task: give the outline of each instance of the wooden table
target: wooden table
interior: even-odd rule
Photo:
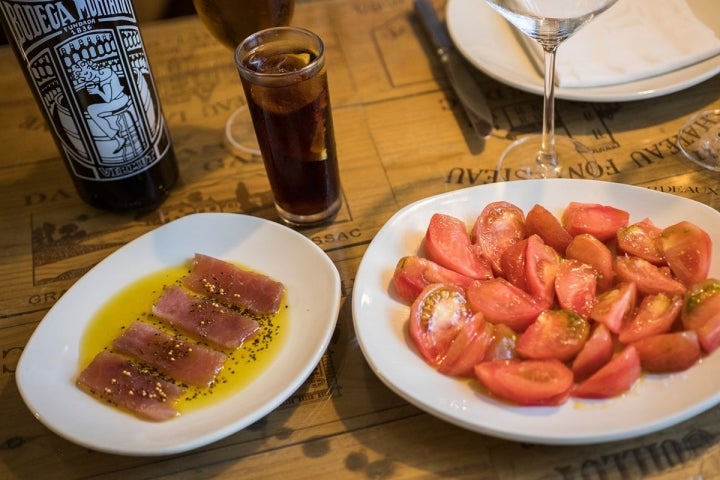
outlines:
[[[347,478],[602,479],[707,479],[720,477],[720,410],[715,408],[672,428],[630,440],[589,446],[555,447],[515,443],[472,433],[425,414],[388,390],[369,369],[354,338],[350,305],[354,276],[366,247],[380,227],[400,207],[429,195],[492,182],[495,161],[513,136],[539,126],[541,98],[515,90],[477,73],[477,80],[487,92],[495,120],[496,132],[484,145],[476,139],[414,17],[410,0],[315,0],[299,3],[294,23],[320,33],[326,43],[341,173],[346,201],[334,224],[304,232],[332,258],[342,276],[342,305],[335,335],[321,363],[304,386],[277,410],[246,429],[198,450],[167,457],[120,457],[83,449],[52,433],[31,415],[18,393],[13,374],[23,347],[45,313],[84,272],[122,245],[157,226],[190,213],[211,211],[240,212],[277,221],[262,164],[230,156],[223,146],[221,132],[228,113],[245,102],[230,53],[213,40],[194,16],[145,25],[143,32],[180,165],[182,181],[158,210],[142,216],[109,214],[92,209],[78,199],[10,48],[0,48],[0,146],[0,279],[0,478]],[[675,132],[688,115],[709,107],[720,108],[720,76],[665,97],[622,103],[558,102],[559,126],[595,149],[602,168],[594,173],[598,180],[637,185],[700,201],[720,210],[720,176],[685,162],[674,146]],[[84,240],[72,240],[81,231]]]

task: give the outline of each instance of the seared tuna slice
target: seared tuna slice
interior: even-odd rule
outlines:
[[[134,413],[145,419],[156,421],[163,421],[175,417],[178,413],[173,406],[174,401],[184,392],[183,388],[149,373],[131,361],[117,354],[104,351],[96,355],[92,362],[80,373],[77,382],[91,393],[109,402]]]
[[[263,274],[244,270],[230,263],[202,254],[195,254],[191,272],[183,280],[185,285],[194,292],[206,295],[221,302],[244,308],[261,315],[275,313],[279,310],[281,298],[284,287],[282,283],[278,282]]]
[[[178,335],[171,335],[149,324],[136,320],[125,332],[113,341],[113,349],[118,352],[129,355],[156,369],[162,373],[178,381],[197,386],[204,387],[209,385],[222,368],[227,356],[221,352],[211,349],[195,343]]]
[[[201,339],[213,344],[218,347],[233,350],[241,346],[246,339],[254,334],[260,328],[257,321],[223,306],[215,301],[206,297],[197,297],[178,286],[168,286],[152,308],[153,315],[166,321],[173,326],[193,337]]]

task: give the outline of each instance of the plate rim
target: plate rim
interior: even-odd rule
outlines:
[[[653,77],[615,85],[583,88],[555,87],[555,99],[577,101],[610,102],[635,101],[663,96],[689,88],[705,81],[720,73],[720,54],[684,68]],[[476,27],[471,33],[463,27],[463,21],[467,21],[468,14],[462,15],[462,8],[468,4],[484,13],[498,15],[484,1],[460,0],[448,0],[445,11],[447,27],[454,44],[460,53],[475,67],[490,77],[504,84],[529,93],[543,95],[543,79],[534,66],[513,72],[505,68],[506,75],[495,68],[490,68],[486,60],[477,56],[469,37],[475,36],[479,39],[476,43],[488,38],[483,36],[485,29]],[[512,47],[523,48],[513,29],[506,21],[493,23],[494,33],[500,33],[504,39],[513,38]],[[494,39],[493,43],[494,49],[503,48],[503,42]],[[528,57],[527,62],[532,62]]]
[[[328,347],[338,320],[341,298],[341,282],[337,267],[322,249],[304,235],[281,224],[260,218],[238,213],[204,212],[186,215],[155,228],[135,238],[106,257],[77,280],[48,311],[34,329],[19,358],[14,377],[21,398],[34,417],[54,433],[78,445],[102,452],[121,455],[152,456],[175,454],[195,449],[220,440],[241,430],[274,410],[300,387],[316,367]],[[106,438],[104,443],[98,443],[93,437],[58,423],[57,414],[38,397],[37,385],[33,383],[32,375],[38,347],[45,340],[43,336],[62,320],[54,316],[76,298],[87,281],[98,276],[113,276],[103,272],[107,266],[132,253],[134,249],[143,248],[143,244],[184,228],[222,225],[251,236],[257,230],[269,234],[279,235],[283,240],[289,239],[305,253],[306,261],[320,262],[318,277],[328,289],[325,295],[327,302],[313,312],[318,317],[317,335],[310,338],[310,344],[298,347],[289,334],[268,369],[292,348],[293,352],[299,348],[307,359],[305,363],[289,363],[291,372],[282,377],[288,382],[265,395],[261,404],[254,400],[248,403],[257,403],[252,411],[240,412],[237,420],[231,420],[220,427],[202,430],[177,441],[170,439],[159,442],[150,435],[139,434],[113,441]],[[145,427],[148,431],[179,428],[177,422],[184,421],[191,427],[203,426],[197,420],[237,399],[268,375],[260,375],[240,390],[217,402],[165,422],[147,422],[108,406],[74,386],[74,378],[58,380],[74,396],[87,399],[87,406],[95,411],[103,409],[107,417],[118,417]],[[84,318],[76,322],[75,330],[80,337],[91,318],[103,304],[92,305]],[[126,288],[131,281],[152,273],[158,269],[152,269],[139,274],[128,273],[132,280],[120,283],[106,294],[111,296]],[[289,298],[296,296],[297,286],[281,275],[271,274],[287,285]],[[195,252],[203,249],[202,245],[192,246],[188,244],[182,247],[187,250],[185,261],[190,260]],[[236,249],[248,240],[244,236],[234,243],[230,240],[223,241],[225,248]],[[77,352],[71,353],[68,360],[75,360],[74,365],[64,367],[77,374]],[[166,259],[158,260],[162,269],[178,265]],[[230,258],[254,268],[253,264],[263,261]],[[293,312],[291,303],[290,318],[308,316],[307,311]],[[297,305],[302,310],[310,307],[306,305]]]
[[[387,284],[380,294],[386,298],[372,299],[371,287],[364,285],[373,269],[373,262],[380,244],[396,224],[400,223],[414,211],[433,204],[450,205],[461,202],[463,197],[471,200],[479,190],[486,190],[488,195],[495,193],[496,200],[507,199],[506,195],[496,193],[506,191],[508,186],[518,188],[551,182],[551,188],[562,189],[564,184],[576,184],[584,181],[586,186],[593,185],[597,188],[625,191],[632,191],[650,198],[677,198],[681,204],[691,203],[701,211],[714,213],[715,227],[720,229],[720,214],[711,207],[695,200],[649,189],[645,187],[603,181],[572,179],[549,179],[544,180],[529,180],[473,186],[435,195],[418,200],[398,210],[380,229],[363,256],[356,275],[352,301],[353,323],[361,350],[372,370],[387,387],[410,403],[430,414],[450,423],[468,430],[509,440],[551,445],[576,445],[593,444],[632,438],[657,431],[696,416],[720,403],[720,389],[714,392],[712,396],[699,402],[693,402],[678,414],[666,415],[631,429],[619,428],[605,431],[601,434],[567,433],[550,436],[505,428],[465,419],[447,405],[439,409],[436,400],[415,397],[406,385],[398,385],[395,371],[389,372],[383,371],[387,364],[385,360],[375,357],[364,327],[370,324],[361,319],[365,301],[369,305],[387,302],[406,314],[408,307],[390,296]],[[556,407],[516,407],[501,404],[467,387],[466,395],[480,398],[482,402],[494,403],[495,412],[502,410],[531,416],[538,412],[549,413]],[[443,375],[433,370],[406,344],[405,349],[415,357],[413,363],[423,362],[424,372],[441,382],[464,382]],[[402,366],[407,369],[404,378],[411,378],[416,371],[414,366]],[[714,257],[712,275],[720,267],[720,259]],[[720,359],[720,349],[712,354],[714,366]],[[574,404],[569,402],[555,410],[574,408]],[[408,358],[392,361],[393,369]],[[602,406],[602,402],[576,401]],[[713,248],[715,257],[720,249],[718,245]],[[648,375],[651,380],[664,377]],[[407,333],[403,333],[405,342],[408,342]],[[635,401],[631,395],[629,401]]]

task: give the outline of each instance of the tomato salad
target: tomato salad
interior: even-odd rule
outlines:
[[[394,293],[410,306],[409,335],[416,349],[427,363],[445,375],[477,379],[489,395],[517,405],[560,405],[571,397],[601,399],[619,395],[630,390],[643,372],[668,373],[686,370],[720,346],[720,280],[707,278],[711,262],[712,240],[703,229],[687,221],[660,228],[647,218],[631,224],[628,212],[607,205],[570,202],[559,217],[538,204],[526,213],[511,202],[499,201],[486,205],[471,228],[458,218],[440,212],[432,215],[423,240],[425,255],[400,258],[393,276]]]

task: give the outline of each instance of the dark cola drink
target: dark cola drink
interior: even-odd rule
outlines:
[[[157,207],[166,197],[178,178],[176,161],[132,4],[129,0],[110,2],[95,0],[72,1],[0,0],[0,20],[80,197],[92,206],[111,211],[142,211]]]
[[[335,141],[322,43],[317,36],[304,30],[287,27],[266,30],[252,36],[238,48],[237,59],[247,101],[279,215],[288,225],[309,226],[329,221],[337,214],[342,201]]]

